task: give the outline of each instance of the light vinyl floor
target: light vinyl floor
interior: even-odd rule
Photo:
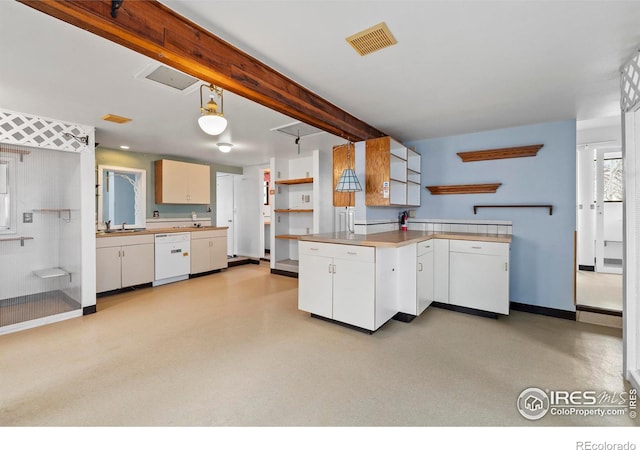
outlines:
[[[443,426],[584,426],[635,425],[628,417],[605,417],[547,416],[535,423],[522,418],[516,410],[516,399],[524,388],[621,391],[630,388],[622,379],[622,345],[621,330],[514,311],[509,316],[495,320],[432,308],[409,324],[391,320],[372,336],[314,318],[297,309],[297,279],[269,274],[268,264],[237,266],[219,273],[158,287],[142,289],[99,299],[98,313],[0,337],[0,423],[5,426]]]

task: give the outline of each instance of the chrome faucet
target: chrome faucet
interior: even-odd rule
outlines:
[[[125,227],[126,223],[127,222],[123,221],[122,226],[122,230],[125,230]]]
[[[104,222],[106,227],[106,232],[110,232],[111,230],[110,225],[111,227],[111,220],[109,220]]]

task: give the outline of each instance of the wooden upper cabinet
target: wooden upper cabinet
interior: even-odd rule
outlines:
[[[333,207],[340,207],[355,206],[355,193],[343,192],[339,192],[335,191],[338,182],[343,171],[348,168],[355,169],[355,149],[353,143],[350,143],[333,147]],[[347,155],[349,155],[349,160],[347,160]],[[348,152],[348,146],[350,147]]]
[[[155,203],[160,204],[210,204],[211,189],[210,182],[210,165],[189,163],[170,160],[159,160],[155,162]]]
[[[366,141],[365,173],[366,179],[366,206],[419,206],[420,201],[419,196],[420,175],[419,171],[420,163],[420,155],[387,136]],[[414,196],[417,187],[418,195]]]

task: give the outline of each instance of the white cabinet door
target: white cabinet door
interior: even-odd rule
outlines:
[[[190,245],[190,273],[195,274],[205,272],[211,270],[211,261],[210,252],[211,254],[210,245],[210,239],[192,239]]]
[[[434,239],[434,301],[442,303],[449,303],[449,285],[450,281],[449,266],[449,239]]]
[[[433,246],[431,246],[422,254],[417,257],[417,315],[421,314],[434,300],[434,253]]]
[[[228,267],[227,250],[227,237],[216,237],[210,239],[211,245],[210,249],[211,253],[211,270],[223,269]]]
[[[189,166],[189,171],[187,180],[187,202],[194,204],[210,204],[210,167],[206,165],[200,165],[194,164]]]
[[[122,272],[121,278],[123,287],[133,286],[153,282],[154,278],[154,244],[140,244],[138,245],[123,246],[121,249],[122,254],[121,259],[122,264],[121,268]]]
[[[335,269],[333,281],[333,319],[342,322],[370,330],[375,330],[375,263],[339,259],[334,259]]]
[[[121,258],[120,260],[121,251],[121,247],[96,248],[96,293],[104,292],[121,288]]]
[[[309,255],[301,252],[299,262],[299,271],[298,288],[299,292],[298,301],[298,309],[327,318],[332,318],[333,314],[333,258],[323,256]]]
[[[450,252],[450,304],[503,314],[509,314],[509,282],[508,257],[497,255],[491,255]]]

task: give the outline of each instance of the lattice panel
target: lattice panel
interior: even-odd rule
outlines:
[[[623,67],[621,73],[621,108],[624,113],[630,111],[636,107],[640,101],[640,52],[637,52]]]
[[[87,144],[83,144],[72,137],[64,134],[68,133],[78,137],[86,137],[89,133],[79,125],[29,115],[0,109],[0,142],[33,147],[64,151],[79,152],[88,148],[93,139],[89,139]],[[89,132],[93,135],[93,129]]]

